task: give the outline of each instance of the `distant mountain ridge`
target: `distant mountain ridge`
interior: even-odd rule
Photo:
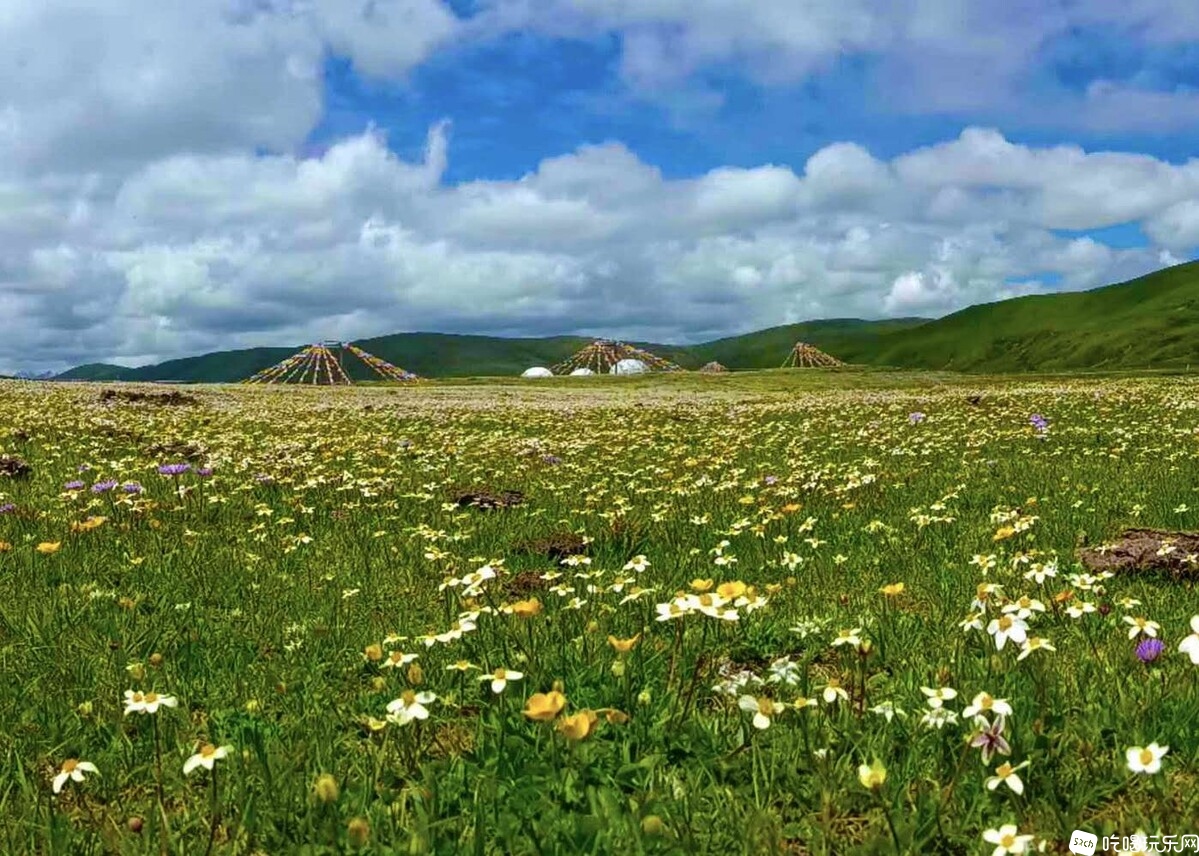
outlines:
[[[790,324],[694,345],[634,343],[692,370],[714,359],[731,370],[778,368],[796,341],[807,342],[848,363],[975,372],[1010,372],[1099,368],[1106,369],[1168,368],[1199,364],[1199,262],[1188,262],[1126,282],[1088,291],[1030,296],[977,305],[935,320],[912,318],[875,321],[833,319]],[[509,338],[420,332],[394,334],[354,342],[369,352],[424,377],[515,375],[532,365],[555,365],[592,340],[588,337]],[[217,352],[135,368],[96,363],[79,366],[57,376],[62,380],[221,382],[240,381],[298,351],[299,345]],[[370,370],[350,357],[344,367],[354,380],[372,379]]]

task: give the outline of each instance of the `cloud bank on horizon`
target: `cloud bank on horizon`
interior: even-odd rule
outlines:
[[[1190,0],[656,0],[111,0],[9,0],[0,10],[0,372],[106,361],[132,365],[214,350],[420,330],[508,335],[591,334],[685,342],[815,318],[930,316],[1009,296],[1099,286],[1195,257],[1199,244],[1199,160],[1190,158],[1199,129],[1199,5]]]

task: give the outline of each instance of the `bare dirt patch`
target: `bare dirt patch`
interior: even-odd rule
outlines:
[[[1107,571],[1118,573],[1153,571],[1168,573],[1176,577],[1199,577],[1199,561],[1193,557],[1199,556],[1199,533],[1136,528],[1125,530],[1114,544],[1079,549],[1078,556],[1088,571]]]
[[[523,504],[526,495],[519,491],[510,490],[494,491],[487,489],[471,489],[454,493],[453,501],[460,507],[471,507],[483,510],[493,510],[513,507]]]
[[[0,455],[0,476],[12,478],[26,478],[32,474],[32,467],[23,459],[17,456],[11,455]]]

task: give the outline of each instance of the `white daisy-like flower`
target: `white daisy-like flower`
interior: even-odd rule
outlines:
[[[1161,768],[1163,759],[1169,750],[1169,746],[1160,746],[1154,742],[1145,747],[1129,747],[1126,751],[1127,768],[1133,773],[1146,774],[1156,774]]]
[[[758,698],[748,695],[743,695],[738,700],[738,705],[741,710],[753,713],[752,721],[755,728],[762,730],[769,728],[773,717],[784,710],[785,705],[764,697]]]
[[[1012,715],[1013,711],[1008,701],[1004,699],[998,699],[985,692],[981,692],[975,696],[970,705],[963,709],[962,713],[964,717],[971,718],[982,713],[992,713],[1007,717]]]
[[[217,760],[226,758],[232,746],[215,746],[211,744],[204,744],[197,753],[188,758],[183,767],[184,774],[188,775],[198,768],[203,768],[212,772]]]
[[[52,784],[52,790],[54,794],[59,794],[68,780],[79,783],[84,781],[84,772],[99,776],[99,772],[95,765],[90,762],[71,758],[64,761],[59,772],[54,778]]]
[[[405,725],[414,720],[423,720],[428,718],[429,712],[426,706],[436,701],[436,694],[426,691],[418,693],[411,690],[405,690],[400,697],[388,703],[387,708],[388,714],[387,719],[399,725]]]
[[[521,680],[524,676],[521,672],[508,670],[501,668],[497,668],[493,673],[479,676],[479,681],[491,681],[490,685],[493,693],[498,694],[502,693],[506,687],[508,682]]]
[[[1199,614],[1190,618],[1190,625],[1192,633],[1181,641],[1178,646],[1178,651],[1188,655],[1193,664],[1199,665]]]
[[[986,786],[988,790],[994,791],[1002,784],[1006,784],[1010,790],[1019,795],[1023,794],[1024,784],[1018,773],[1019,770],[1028,766],[1029,762],[1025,761],[1013,767],[1009,762],[1002,763],[996,770],[995,774],[986,780]]]

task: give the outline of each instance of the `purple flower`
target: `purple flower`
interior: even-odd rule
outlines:
[[[95,494],[100,494],[105,493],[117,487],[118,481],[110,479],[93,484],[90,491]]]
[[[925,420],[926,416],[923,412],[918,411],[910,413],[908,419],[911,424],[915,425],[920,423]]]
[[[81,481],[72,481],[64,484],[64,489],[68,491],[73,491],[80,490],[84,488],[84,483]]]
[[[976,719],[981,729],[974,736],[969,744],[973,747],[981,749],[983,763],[988,764],[993,754],[997,752],[1004,755],[1010,755],[1010,746],[1003,736],[1003,732],[1005,728],[1005,716],[997,715],[993,724],[987,724],[985,718],[980,717]]]
[[[11,503],[7,503],[0,506],[0,514],[5,514],[13,512],[16,508],[15,504]]]
[[[213,467],[201,467],[196,470],[196,475],[202,478],[206,478],[212,475],[213,471]]]
[[[559,457],[551,454],[542,455],[542,461],[547,464],[552,466],[560,464],[563,460]]]
[[[136,482],[127,482],[121,486],[122,491],[128,494],[140,494],[143,490],[142,486]]]
[[[764,484],[767,486],[772,486],[778,482],[778,477],[773,475],[768,475],[764,477]]]
[[[191,468],[190,464],[186,463],[175,463],[171,464],[160,465],[157,470],[159,474],[166,476],[178,476],[189,472]]]
[[[86,463],[80,465],[77,469],[77,473],[83,473],[87,472],[91,470],[91,466]]]
[[[1156,638],[1148,638],[1141,641],[1136,648],[1136,655],[1140,661],[1147,664],[1156,660],[1164,650],[1165,646],[1163,642]]]

